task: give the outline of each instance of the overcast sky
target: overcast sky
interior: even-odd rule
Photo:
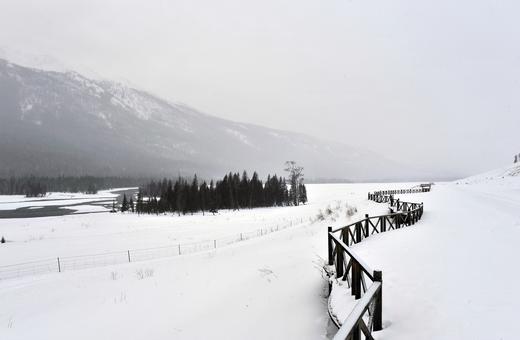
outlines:
[[[439,174],[469,174],[511,163],[514,153],[520,153],[520,1],[440,0],[435,1],[399,0],[267,0],[257,1],[233,0],[149,0],[145,1],[117,0],[0,0],[0,46],[31,53],[51,55],[70,65],[92,70],[106,78],[125,79],[141,88],[169,99],[188,104],[205,112],[225,118],[310,134],[373,150],[394,159],[427,166]]]

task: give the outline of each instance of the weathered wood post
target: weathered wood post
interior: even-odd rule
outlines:
[[[58,272],[62,273],[61,272],[61,265],[59,257],[57,257],[57,260]]]
[[[380,217],[380,223],[381,233],[386,232],[386,219],[384,215]]]
[[[344,272],[344,251],[341,247],[341,246],[337,244],[336,247],[336,274],[338,278],[343,276]]]
[[[362,238],[362,233],[361,235],[362,230],[362,226],[361,222],[357,222],[355,226],[355,234],[356,240],[355,238],[355,243],[357,243],[361,242]]]
[[[328,263],[329,265],[333,265],[334,261],[333,256],[333,242],[331,234],[332,230],[332,228],[333,227],[329,226],[327,235],[328,237]]]
[[[365,214],[365,237],[366,239],[369,235],[369,215],[367,214]]]
[[[362,333],[360,326],[359,321],[354,327],[352,335],[352,340],[361,340],[361,331]]]
[[[359,263],[353,258],[352,259],[352,273],[351,277],[352,281],[352,294],[355,298],[356,300],[361,298],[361,267]]]
[[[381,289],[378,291],[375,302],[374,314],[373,325],[373,330],[376,331],[382,330],[382,272],[380,271],[375,270],[373,273],[374,278],[374,282],[380,282],[381,284]]]

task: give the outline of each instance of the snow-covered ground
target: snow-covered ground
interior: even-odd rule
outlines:
[[[366,192],[382,186],[378,184],[333,184],[329,185],[308,185],[309,202],[306,206],[222,212],[218,215],[170,216],[136,216],[116,214],[100,214],[4,221],[0,227],[0,233],[5,234],[10,242],[0,248],[0,257],[6,264],[47,257],[88,254],[103,251],[166,245],[180,240],[195,241],[262,227],[293,219],[303,219],[304,223],[258,238],[208,252],[158,260],[0,281],[0,331],[3,339],[26,339],[33,338],[64,339],[72,336],[82,339],[144,339],[205,339],[211,337],[231,339],[258,338],[286,339],[291,338],[325,338],[329,320],[326,310],[325,283],[321,273],[322,259],[326,251],[326,226],[332,224],[342,224],[348,221],[345,211],[346,202],[359,208],[358,218],[366,211],[381,212],[385,207],[366,200]],[[341,201],[336,221],[309,222],[308,218],[314,218],[329,205],[333,208]]]
[[[517,319],[520,300],[518,265],[520,235],[520,166],[513,166],[448,184],[435,185],[431,193],[424,196],[425,213],[421,221],[414,226],[371,237],[354,247],[364,260],[383,272],[383,317],[385,329],[378,334],[378,339],[518,339]],[[504,176],[506,169],[511,170]]]
[[[82,202],[101,201],[114,199],[119,195],[113,192],[133,188],[122,188],[116,189],[99,191],[97,194],[71,193],[52,192],[42,197],[27,197],[23,195],[0,195],[0,210],[5,210],[14,209],[31,206],[37,206],[60,205],[73,204]]]
[[[358,212],[351,220],[359,219],[366,213],[373,214],[386,212],[386,205],[366,201],[366,193],[376,189],[407,188],[413,184],[331,184],[308,186],[309,202],[307,206],[222,212],[218,215],[170,216],[136,216],[116,214],[99,214],[1,221],[0,231],[10,242],[0,246],[0,260],[4,264],[20,262],[41,258],[170,245],[182,241],[200,241],[272,225],[286,221],[301,221],[290,228],[216,250],[170,258],[0,281],[0,339],[200,339],[325,339],[332,330],[327,312],[326,283],[321,269],[327,253],[326,233],[328,225],[339,226],[349,221],[345,212],[346,203],[357,207]],[[411,227],[374,236],[355,246],[357,251],[373,269],[383,269],[383,316],[385,329],[377,335],[379,339],[500,339],[515,339],[514,307],[520,306],[520,296],[515,291],[516,244],[520,241],[520,180],[508,178],[508,185],[494,184],[495,179],[473,184],[437,184],[430,194],[406,195],[406,200],[418,199],[425,202],[425,214],[421,222]],[[342,202],[336,220],[314,221],[319,211],[337,205],[337,200]]]
[[[4,236],[9,241],[4,247],[0,247],[0,266],[10,264],[59,257],[87,255],[108,252],[171,246],[224,239],[243,233],[253,232],[260,229],[274,229],[292,225],[305,225],[316,219],[318,212],[329,206],[335,207],[340,201],[343,208],[346,203],[354,204],[365,200],[367,191],[377,188],[379,184],[344,184],[314,185],[309,186],[309,203],[298,207],[264,208],[251,210],[229,211],[222,210],[217,214],[197,214],[178,217],[177,215],[161,215],[109,214],[69,215],[63,216],[26,219],[4,219],[0,225],[0,236]]]

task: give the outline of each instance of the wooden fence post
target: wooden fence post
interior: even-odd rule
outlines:
[[[328,234],[328,263],[329,265],[333,265],[333,243],[332,243],[333,241],[330,233],[332,232],[332,228],[333,227],[329,226],[327,236]]]
[[[367,214],[365,214],[365,238],[369,236],[369,215]]]
[[[352,289],[352,293],[354,296],[356,300],[361,298],[361,268],[359,263],[353,259],[352,260],[351,273]]]
[[[381,233],[386,232],[386,220],[384,215],[380,217],[380,223]]]
[[[344,272],[344,250],[338,245],[336,245],[336,274],[338,278],[343,276]]]
[[[130,252],[131,251],[127,250],[127,255],[129,264],[131,261]]]
[[[61,265],[59,257],[57,257],[58,272],[62,273],[61,272]]]
[[[375,302],[374,314],[373,323],[373,330],[376,331],[382,330],[382,272],[377,270],[373,272],[374,280],[374,282],[380,282],[381,284],[381,288],[377,294]]]
[[[362,233],[361,235],[362,230],[362,226],[361,222],[357,222],[355,226],[356,242],[354,243],[358,243],[361,242],[362,238]]]
[[[361,329],[359,323],[359,321],[354,327],[352,335],[352,340],[361,340]]]

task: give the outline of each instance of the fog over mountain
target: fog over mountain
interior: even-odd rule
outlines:
[[[355,180],[409,178],[411,171],[377,154],[354,149],[339,143],[321,140],[307,135],[229,121],[205,114],[185,105],[168,102],[148,93],[114,82],[89,79],[75,72],[60,72],[39,70],[20,66],[0,59],[0,158],[0,174],[4,176],[18,174],[54,175],[58,174],[129,175],[156,176],[197,173],[202,176],[218,176],[228,171],[257,170],[263,175],[275,171],[281,174],[285,160],[295,160],[305,166],[307,178],[333,178]]]

